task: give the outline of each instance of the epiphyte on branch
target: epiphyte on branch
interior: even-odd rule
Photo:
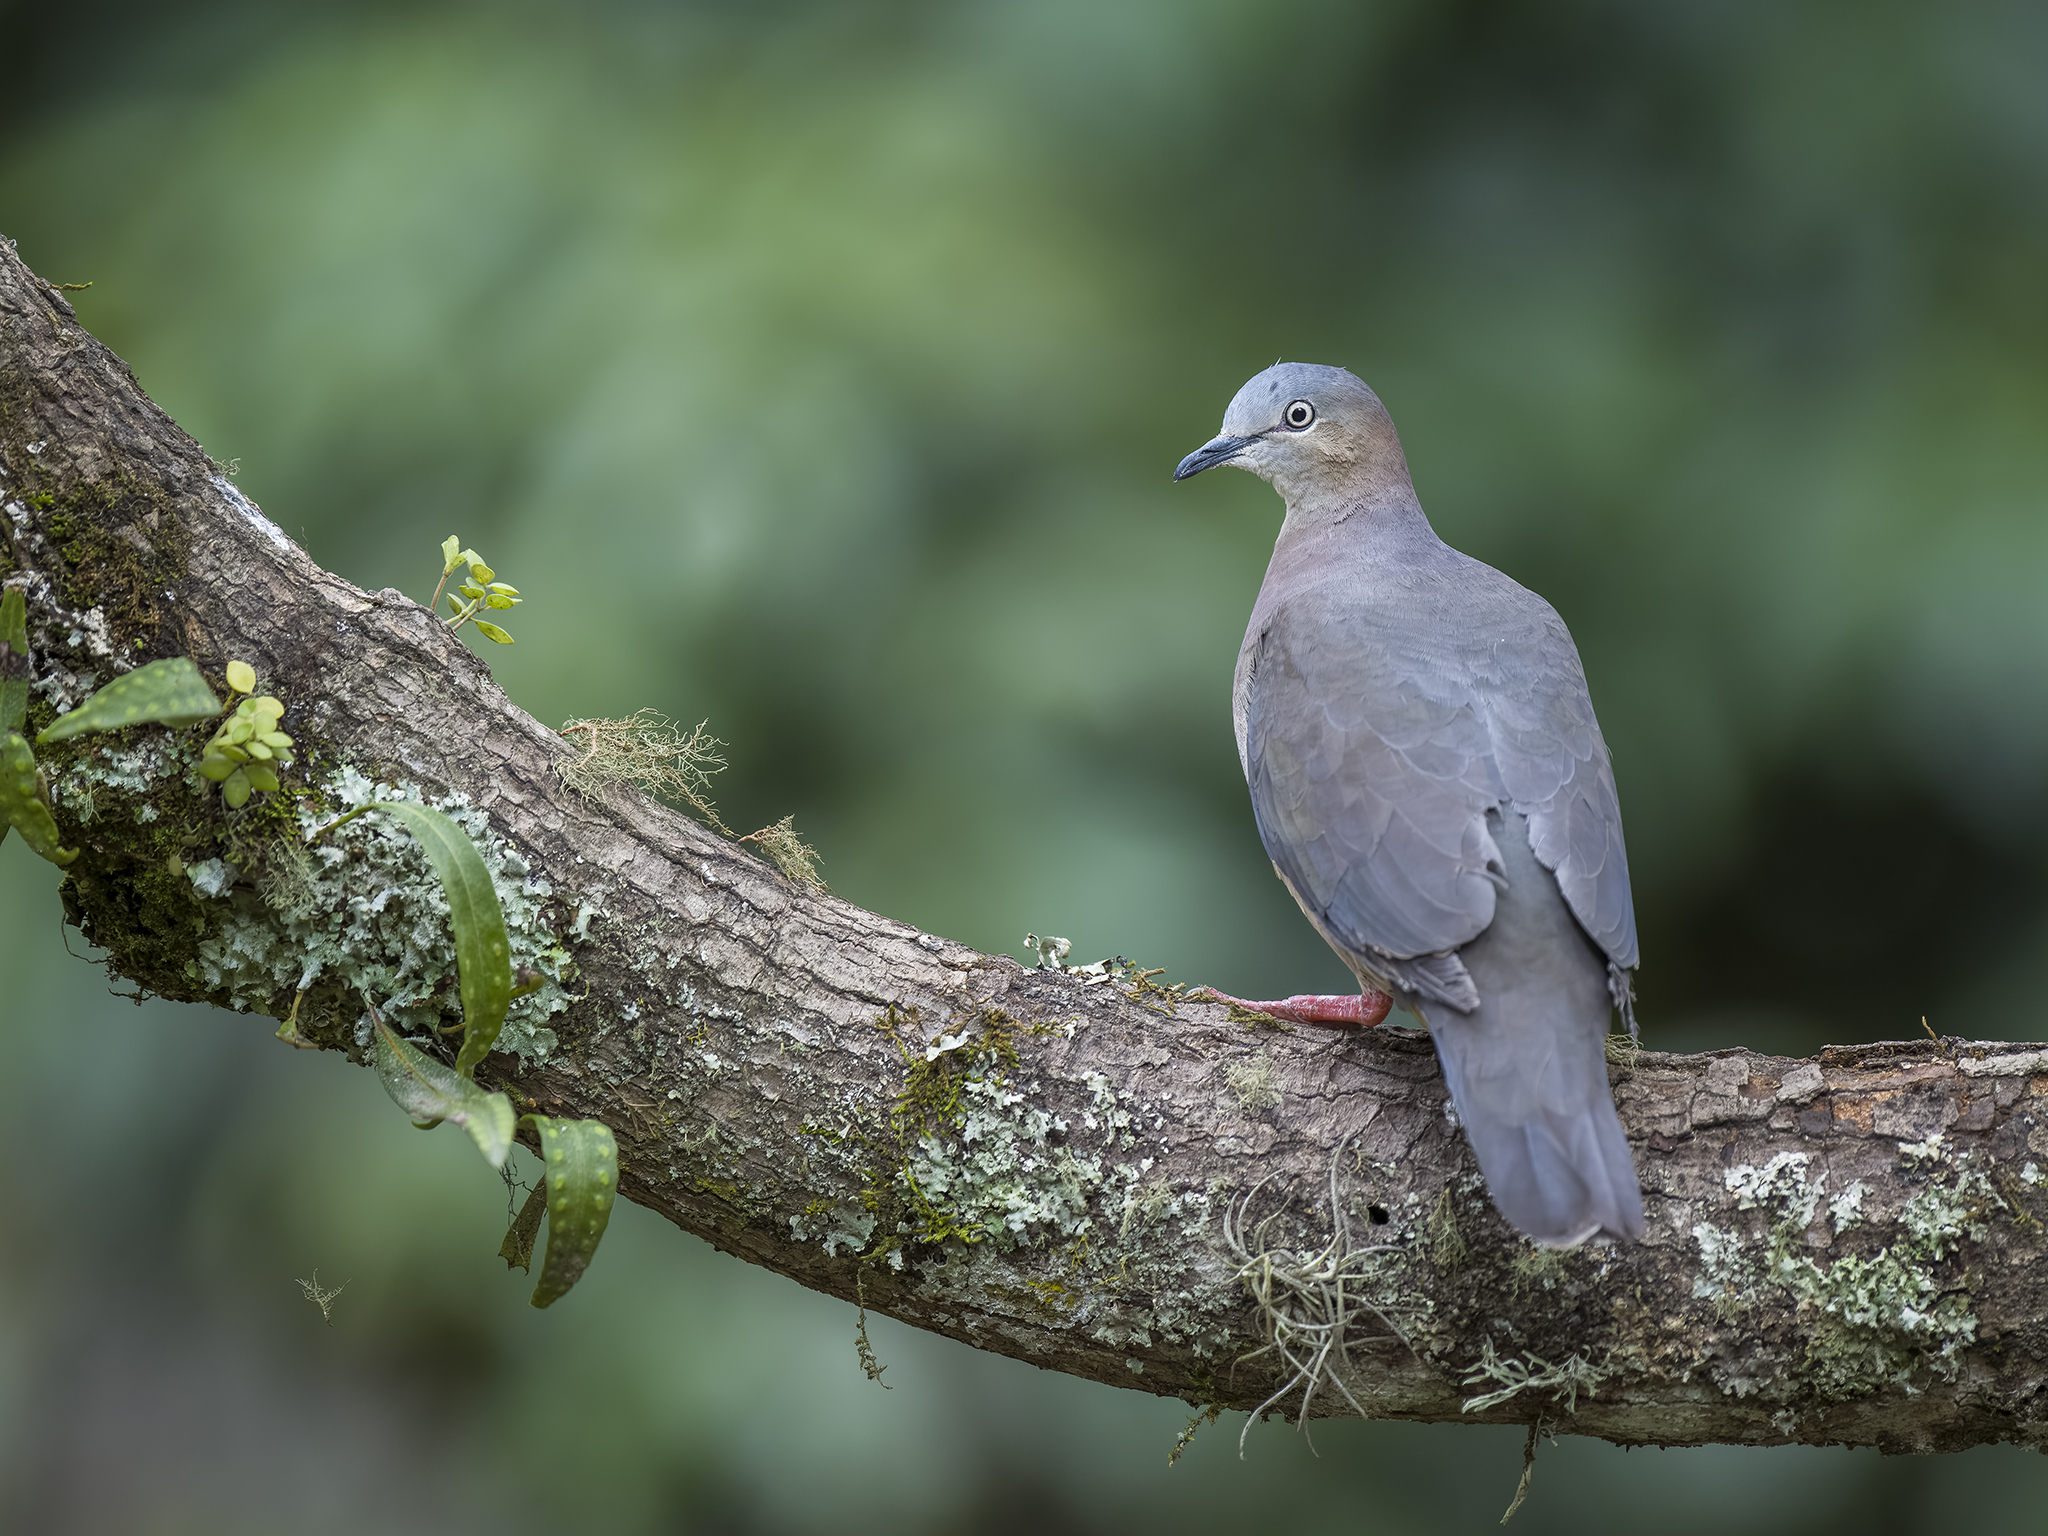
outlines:
[[[474,550],[464,547],[457,536],[451,534],[442,544],[444,565],[440,580],[428,605],[430,610],[437,607],[450,576],[463,566],[468,566],[467,579],[459,584],[456,592],[448,594],[452,614],[445,620],[450,631],[459,630],[464,623],[474,622],[478,630],[495,643],[512,644],[514,638],[497,625],[477,617],[481,609],[508,610],[523,601],[515,587],[495,581],[495,573]]]
[[[277,728],[285,706],[272,695],[244,697],[207,743],[198,772],[222,786],[223,797],[230,808],[240,809],[253,791],[274,792],[280,788],[276,770],[291,763],[293,739]],[[253,668],[240,660],[228,662],[225,676],[235,694],[253,695],[257,684]]]

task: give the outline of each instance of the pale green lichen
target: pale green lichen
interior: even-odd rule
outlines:
[[[1172,1189],[1162,1177],[1142,1187],[1132,1187],[1126,1195],[1122,1206],[1119,1238],[1127,1238],[1134,1224],[1150,1224],[1162,1218],[1173,1205]],[[1142,1169],[1149,1169],[1152,1160],[1146,1159]]]
[[[918,1294],[927,1304],[958,1304],[1027,1322],[1053,1314],[1130,1357],[1165,1340],[1213,1355],[1231,1342],[1224,1320],[1235,1305],[1227,1271],[1184,1256],[1207,1253],[1217,1188],[1174,1190],[1155,1174],[1152,1156],[1117,1157],[1138,1150],[1136,1122],[1142,1107],[1099,1072],[1084,1079],[1089,1099],[1074,1120],[1049,1108],[1023,1057],[1029,1035],[1057,1033],[1055,1025],[1026,1028],[994,1008],[929,1027],[913,1012],[891,1010],[877,1024],[893,1038],[905,1062],[905,1083],[884,1122],[854,1102],[832,1123],[807,1125],[808,1163],[837,1167],[861,1181],[860,1201],[814,1199],[790,1224],[793,1234],[839,1256],[856,1253],[857,1280],[873,1265],[915,1275]]]
[[[811,890],[822,892],[829,888],[818,872],[819,856],[815,848],[804,842],[794,829],[793,813],[770,826],[741,837],[736,841],[754,843],[774,866],[793,883]]]
[[[1893,1385],[1907,1385],[1922,1367],[1951,1382],[1960,1373],[1961,1351],[1977,1337],[1968,1283],[1934,1272],[1964,1241],[1984,1238],[1987,1216],[2006,1205],[1969,1154],[1953,1155],[1938,1131],[1924,1141],[1898,1144],[1907,1179],[1921,1181],[1902,1205],[1889,1240],[1869,1254],[1845,1253],[1824,1264],[1806,1252],[1806,1236],[1826,1193],[1827,1173],[1808,1178],[1810,1159],[1804,1153],[1780,1152],[1761,1168],[1744,1165],[1723,1176],[1740,1209],[1766,1212],[1760,1231],[1745,1234],[1707,1222],[1692,1228],[1703,1259],[1693,1295],[1713,1301],[1723,1318],[1734,1317],[1766,1300],[1812,1322],[1801,1368],[1806,1385],[1824,1402],[1859,1396]],[[1872,1221],[1862,1205],[1870,1190],[1858,1180],[1828,1202],[1828,1217],[1837,1235]],[[1762,1377],[1724,1371],[1723,1386],[1737,1396],[1759,1388]]]
[[[926,1199],[944,1206],[962,1229],[970,1229],[1003,1252],[1023,1243],[1077,1236],[1089,1218],[1089,1196],[1104,1183],[1101,1157],[1076,1157],[1070,1149],[1052,1146],[1051,1135],[1067,1129],[1066,1121],[1033,1104],[1002,1080],[983,1076],[964,1082],[962,1115],[956,1128],[919,1137],[905,1174]]]
[[[215,931],[200,942],[191,970],[197,980],[229,1006],[265,1011],[323,977],[344,980],[352,991],[373,998],[396,1027],[415,1032],[435,1031],[445,1023],[457,971],[447,903],[427,857],[403,825],[372,814],[328,832],[307,850],[303,864],[292,858],[290,880],[271,883],[264,894],[243,885],[229,891]],[[439,809],[468,833],[489,871],[505,917],[513,969],[536,971],[543,979],[539,989],[513,1001],[495,1047],[530,1061],[545,1059],[558,1042],[542,1021],[569,1006],[563,983],[570,961],[540,917],[553,889],[462,795],[433,799],[414,785],[377,783],[346,766],[316,787],[332,811],[347,811],[378,802],[409,801]],[[295,812],[302,837],[333,817],[307,807]],[[370,1024],[365,1013],[355,1029],[356,1044],[367,1044]]]
[[[103,740],[85,748],[61,778],[61,793],[81,824],[91,824],[99,815],[98,794],[104,788],[139,796],[150,793],[163,779],[182,776],[188,765],[179,761],[172,750],[179,739],[167,730],[138,732],[142,739],[129,745]],[[146,802],[136,808],[137,820],[155,820],[156,808]]]
[[[267,906],[288,920],[309,921],[319,912],[322,895],[317,879],[317,870],[310,856],[300,843],[280,838],[267,851],[256,880],[257,891]]]
[[[591,801],[606,802],[614,790],[628,785],[661,799],[682,803],[703,822],[729,837],[734,834],[722,823],[708,794],[714,776],[726,767],[722,743],[708,733],[708,721],[703,721],[686,734],[659,712],[647,707],[624,719],[571,719],[558,732],[571,740],[582,737],[579,755],[557,762],[555,772],[564,784]]]
[[[1091,1109],[1082,1116],[1084,1125],[1087,1130],[1106,1129],[1122,1148],[1130,1149],[1136,1145],[1131,1129],[1131,1114],[1123,1105],[1106,1075],[1099,1072],[1090,1072],[1082,1079],[1091,1092]]]
[[[1869,1188],[1862,1180],[1856,1180],[1830,1201],[1828,1207],[1833,1230],[1838,1235],[1862,1220],[1861,1204],[1863,1199],[1869,1192]]]
[[[210,898],[222,896],[231,886],[236,872],[221,859],[214,858],[195,862],[185,867],[185,873],[194,890],[201,896]]]
[[[286,1017],[310,987],[329,1014],[353,1022],[358,1046],[369,1038],[361,997],[372,996],[407,1033],[439,1031],[457,1012],[457,970],[445,899],[431,865],[408,832],[385,818],[367,816],[307,844],[308,836],[337,813],[378,801],[407,800],[440,808],[469,833],[494,881],[511,941],[511,965],[540,975],[540,987],[513,1002],[496,1047],[531,1060],[544,1058],[557,1044],[544,1020],[569,1006],[562,984],[572,963],[542,915],[553,889],[463,796],[434,800],[413,784],[376,783],[349,766],[326,772],[223,818],[178,731],[143,728],[67,749],[52,778],[63,803],[81,822],[115,813],[149,826],[154,856],[121,885],[128,898],[96,911],[112,947],[157,943],[173,928],[181,934],[183,974],[216,1005]],[[316,1015],[310,1003],[294,1016],[308,1026]]]

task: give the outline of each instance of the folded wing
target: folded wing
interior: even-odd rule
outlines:
[[[1507,806],[1523,815],[1537,861],[1552,873],[1574,917],[1616,968],[1634,967],[1637,945],[1617,795],[1578,657],[1561,620],[1541,599],[1477,562],[1470,562],[1457,583],[1461,612],[1403,610],[1398,633],[1365,606],[1340,607],[1337,594],[1312,589],[1271,611],[1255,645],[1247,693],[1245,763],[1257,823],[1268,854],[1330,933],[1366,967],[1429,999],[1469,1013],[1479,1001],[1456,952],[1490,924],[1505,870],[1486,813]]]

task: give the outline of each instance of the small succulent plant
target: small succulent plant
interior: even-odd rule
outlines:
[[[245,662],[231,660],[226,669],[227,682],[234,694],[243,695],[207,744],[198,772],[221,785],[226,805],[239,810],[254,791],[275,792],[279,787],[276,770],[292,762],[292,738],[277,728],[285,706],[275,696],[253,696],[256,685],[254,670]]]

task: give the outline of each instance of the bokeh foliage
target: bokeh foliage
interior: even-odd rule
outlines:
[[[795,813],[839,893],[932,929],[1013,953],[1028,927],[1247,993],[1342,984],[1259,854],[1227,728],[1228,674],[1279,509],[1249,476],[1167,483],[1241,380],[1279,355],[1349,364],[1386,398],[1439,531],[1551,597],[1575,629],[1617,761],[1644,931],[1646,1044],[1797,1049],[1918,1030],[2039,1039],[2048,930],[2048,604],[2047,18],[2026,4],[1172,3],[253,5],[8,7],[0,105],[0,226],[46,278],[81,283],[80,316],[324,566],[425,598],[451,528],[493,551],[529,598],[516,647],[487,647],[498,678],[536,715],[708,717],[732,761],[716,795],[735,826]],[[564,1306],[533,1318],[488,1258],[503,1216],[459,1145],[395,1134],[371,1077],[276,1050],[262,1022],[105,1002],[96,972],[63,958],[46,869],[0,849],[0,902],[53,915],[27,989],[0,1005],[0,1055],[26,1111],[0,1133],[12,1165],[71,1170],[9,1190],[29,1237],[0,1258],[0,1502],[57,1529],[349,1529],[541,1520],[548,1511],[506,1383],[577,1404],[579,1473],[614,1529],[899,1530],[1245,1522],[1262,1510],[1418,1529],[1495,1515],[1517,1470],[1512,1436],[1333,1425],[1315,1467],[1276,1429],[1238,1467],[1215,1431],[1165,1473],[1177,1406],[1054,1380],[891,1329],[894,1393],[860,1378],[843,1309],[736,1266],[622,1207],[601,1265]],[[1620,1453],[1574,1445],[1542,1463],[1523,1529],[1660,1504],[1668,1528],[1817,1529],[1829,1509],[1867,1530],[2040,1491],[2032,1462],[1985,1452],[1931,1469],[1821,1453]],[[289,1283],[315,1266],[351,1282],[327,1331]],[[86,1475],[109,1435],[128,1448],[135,1486]]]

